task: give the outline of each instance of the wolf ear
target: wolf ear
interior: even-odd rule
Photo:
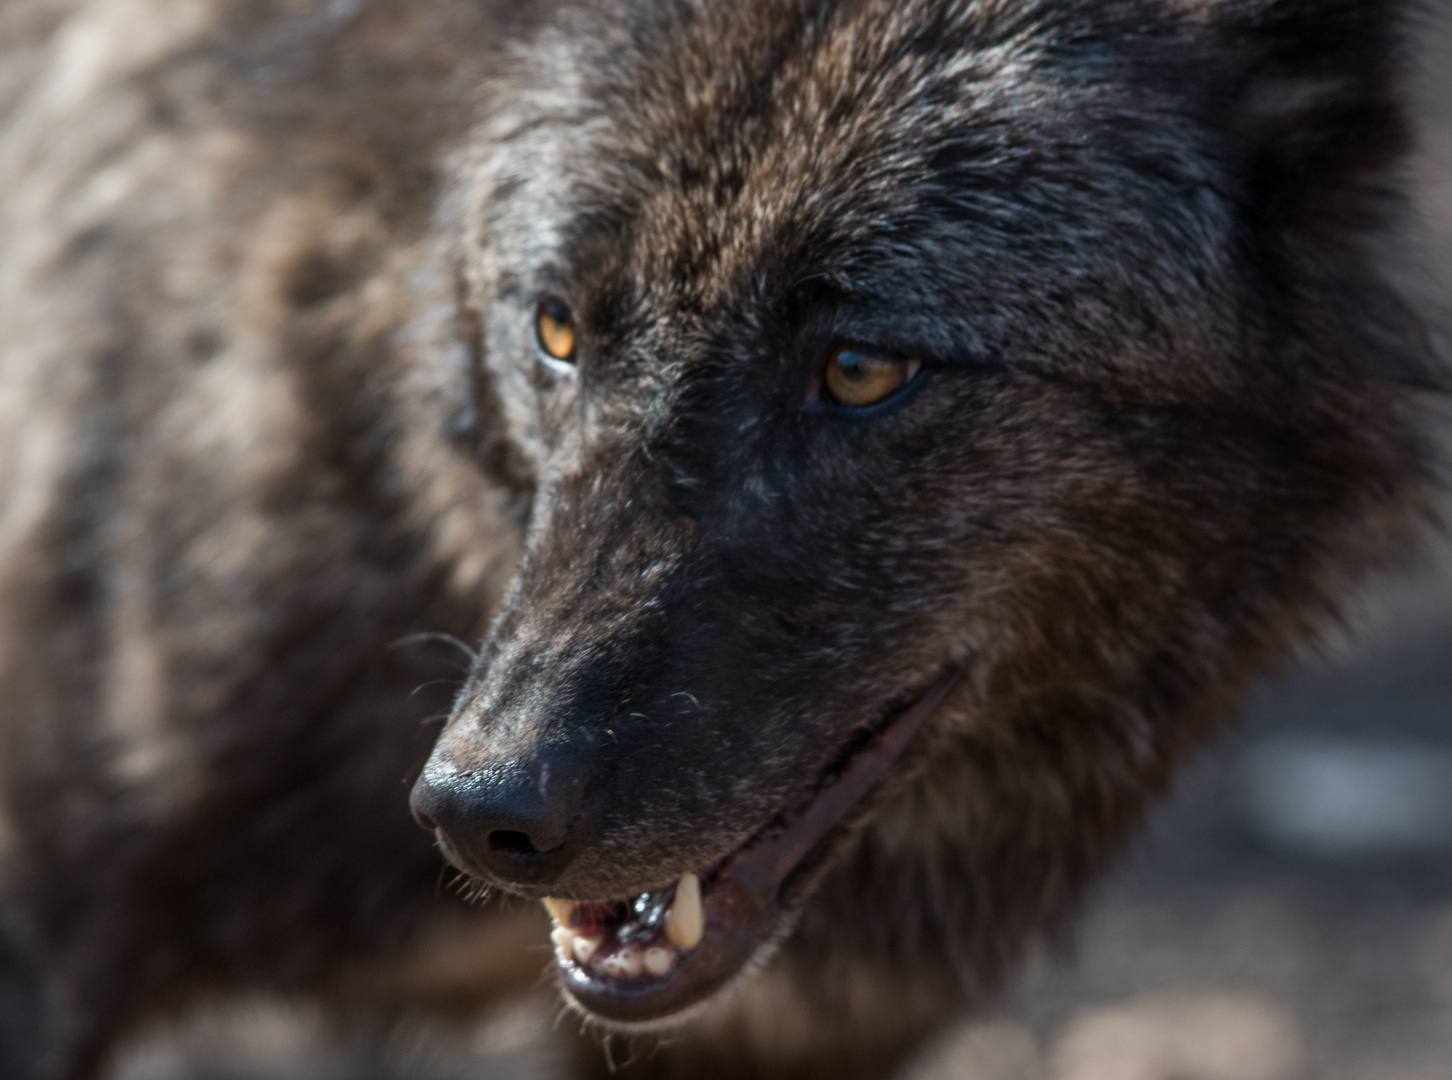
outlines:
[[[1234,94],[1230,127],[1247,156],[1254,203],[1286,225],[1307,225],[1329,216],[1339,227],[1355,227],[1374,207],[1369,184],[1400,154],[1407,141],[1401,90],[1406,3],[1391,0],[1221,0],[1209,14],[1224,42],[1244,65]]]

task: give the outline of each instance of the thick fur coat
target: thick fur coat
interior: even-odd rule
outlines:
[[[1436,385],[1421,328],[1377,263],[1399,209],[1393,171],[1402,147],[1397,6],[1369,0],[771,0],[596,3],[173,0],[9,1],[0,19],[0,1074],[30,1080],[83,1080],[127,1031],[206,992],[261,988],[328,999],[344,1010],[467,1010],[536,978],[545,924],[440,891],[440,851],[408,815],[413,807],[470,883],[584,901],[634,896],[741,850],[932,686],[947,694],[889,771],[783,877],[759,941],[677,1040],[638,1066],[661,1074],[884,1076],[925,1035],[993,988],[1034,941],[1056,931],[1190,753],[1234,712],[1245,687],[1328,619],[1352,582],[1401,548],[1422,511],[1428,469],[1418,398]],[[859,409],[823,392],[823,368],[843,342],[917,366],[896,393]],[[542,350],[545,303],[569,310],[574,346],[563,361]],[[462,684],[443,634],[480,647]]]

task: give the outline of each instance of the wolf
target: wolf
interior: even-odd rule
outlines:
[[[1426,405],[1444,386],[1422,323],[1386,266],[1400,224],[1405,10],[1384,0],[310,0],[12,0],[0,10],[0,483],[0,1075],[21,1080],[96,1078],[121,1039],[207,994],[264,991],[327,1002],[342,1015],[461,1014],[531,984],[544,954],[566,1003],[603,1032],[670,1034],[633,1068],[638,1076],[883,1077],[1057,933],[1195,749],[1233,716],[1248,685],[1329,624],[1358,580],[1405,549],[1425,515],[1433,473]],[[498,894],[541,901],[550,918],[487,900]]]

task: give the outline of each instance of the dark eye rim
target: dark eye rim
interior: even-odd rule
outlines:
[[[822,352],[822,358],[815,368],[807,395],[806,411],[811,412],[865,418],[879,415],[897,408],[912,396],[925,381],[928,373],[935,365],[922,357],[905,355],[898,350],[881,347],[850,339],[835,339]],[[905,364],[916,363],[918,368],[898,387],[878,401],[863,405],[853,405],[839,401],[831,396],[826,387],[826,368],[834,356],[847,349]]]
[[[557,295],[545,295],[537,301],[534,311],[534,334],[535,344],[542,358],[549,364],[572,368],[576,366],[579,350],[579,332],[571,305]],[[573,337],[571,350],[566,357],[557,357],[548,348],[542,338],[540,330],[541,320],[546,314],[569,327]]]

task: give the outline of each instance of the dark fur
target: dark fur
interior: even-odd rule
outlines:
[[[404,803],[434,731],[408,693],[431,674],[413,630],[485,639],[434,759],[465,771],[550,750],[576,780],[571,860],[542,894],[620,896],[711,861],[744,840],[870,725],[951,668],[965,677],[859,826],[796,882],[801,918],[762,973],[646,1069],[879,1076],[924,1034],[988,990],[1035,939],[1057,928],[1188,754],[1233,711],[1247,683],[1323,622],[1355,577],[1396,551],[1422,507],[1425,466],[1416,396],[1434,380],[1418,324],[1379,271],[1371,245],[1399,208],[1387,176],[1401,147],[1396,12],[1375,0],[1290,0],[1176,5],[1143,0],[640,3],[568,12],[522,53],[498,48],[547,14],[542,5],[378,2],[351,10],[202,2],[195,25],[145,0],[97,40],[112,59],[93,82],[53,86],[77,32],[63,10],[28,0],[0,11],[7,68],[0,341],[10,351],[3,450],[4,935],[0,956],[0,1074],[70,1080],[92,1074],[118,1035],[205,989],[258,987],[330,997],[351,1008],[468,1008],[529,968],[489,944],[477,984],[440,982],[428,942],[484,933],[497,917],[437,895],[440,861]],[[837,338],[874,341],[929,358],[936,369],[887,409],[860,418],[802,406],[814,364]],[[531,333],[533,305],[544,291],[568,297],[583,326],[577,375],[544,366]]]

